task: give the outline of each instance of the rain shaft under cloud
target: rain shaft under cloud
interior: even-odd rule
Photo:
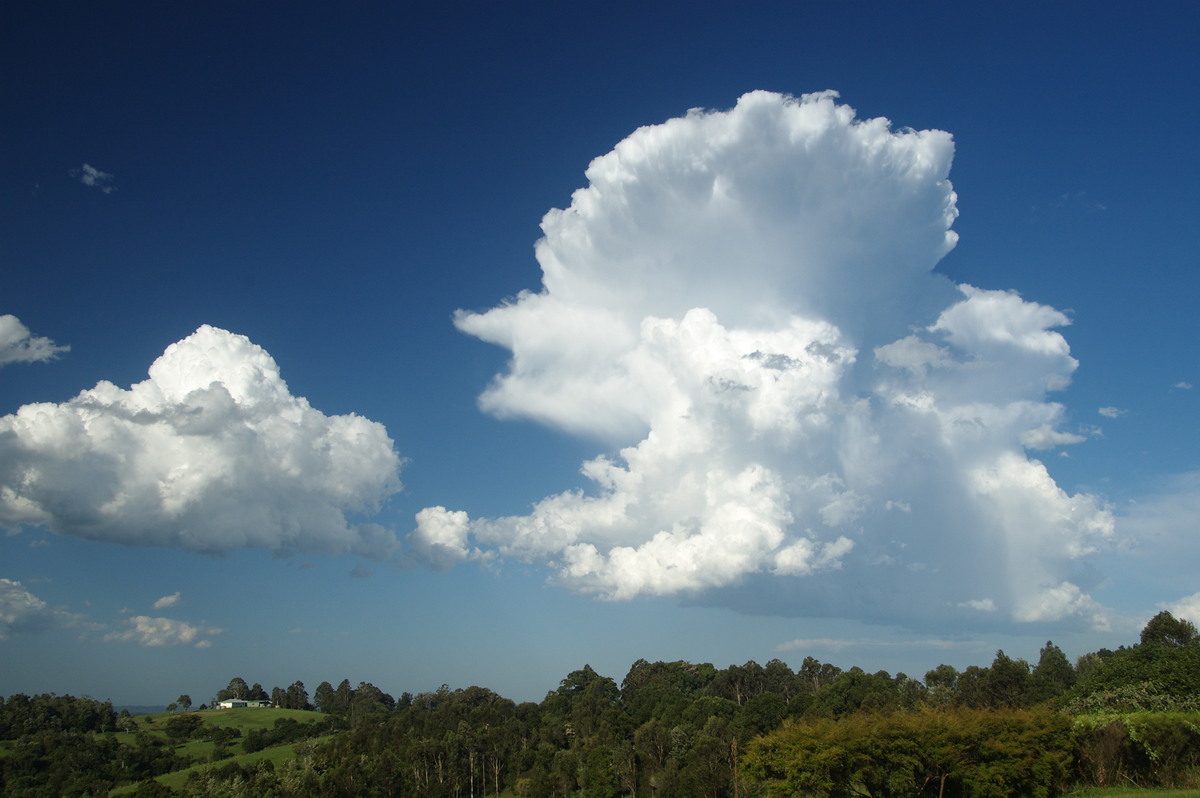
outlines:
[[[395,534],[373,524],[352,524],[347,515],[374,512],[384,499],[399,489],[400,458],[382,425],[356,415],[327,416],[291,394],[270,354],[244,337],[206,325],[170,347],[149,368],[149,379],[125,390],[105,381],[62,404],[34,403],[0,419],[0,526],[40,525],[63,535],[134,545],[170,546],[204,552],[222,552],[246,546],[286,553],[301,550],[353,553],[386,558],[396,546]]]
[[[568,208],[547,213],[536,249],[544,285],[482,313],[458,312],[458,329],[512,351],[511,362],[479,399],[482,409],[501,418],[525,417],[597,441],[611,450],[582,465],[595,490],[549,496],[524,516],[470,519],[464,511],[426,507],[410,537],[409,555],[441,568],[466,559],[505,556],[548,564],[560,585],[609,598],[681,594],[763,611],[913,622],[989,617],[1001,621],[1105,621],[1105,610],[1089,597],[1077,564],[1112,534],[1112,516],[1096,497],[1064,493],[1030,452],[1083,441],[1063,428],[1064,409],[1046,396],[1067,386],[1077,364],[1058,328],[1070,323],[1065,314],[1007,291],[956,285],[932,269],[955,244],[956,197],[948,180],[954,145],[947,132],[894,130],[886,119],[861,120],[830,91],[798,98],[753,91],[726,112],[695,111],[661,125],[641,128],[590,165]]]

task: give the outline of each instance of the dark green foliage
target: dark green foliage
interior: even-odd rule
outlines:
[[[344,679],[335,690],[327,681],[319,684],[314,694],[315,708],[336,718],[339,723],[353,727],[363,724],[375,723],[386,717],[396,704],[392,696],[370,683],[360,682],[357,688],[352,688],[348,679]],[[311,708],[306,691],[302,682],[297,681],[290,686],[284,694],[285,708],[298,709]]]
[[[534,729],[523,720],[537,716],[486,689],[475,687],[452,692],[447,688],[413,697],[409,705],[392,711],[375,723],[362,723],[316,749],[306,761],[312,772],[307,776],[320,782],[322,793],[309,788],[309,795],[368,795],[381,794],[426,796],[495,794],[511,781],[510,764],[533,746]]]
[[[183,713],[169,717],[163,727],[169,739],[176,741],[183,741],[193,736],[203,724],[203,718],[197,713]]]
[[[541,705],[547,722],[557,727],[555,736],[571,742],[592,741],[598,743],[607,741],[614,737],[621,720],[617,707],[620,697],[620,692],[613,679],[599,675],[590,666],[586,665],[582,669],[572,672],[560,684],[558,689],[548,694]]]
[[[327,722],[315,722],[304,723],[291,718],[278,718],[271,729],[251,729],[246,732],[242,745],[244,753],[252,753],[273,746],[297,741],[319,736],[327,732],[331,725]],[[222,740],[233,739],[229,737]],[[236,732],[236,728],[230,730]]]
[[[183,790],[184,795],[204,796],[217,795],[252,796],[267,796],[280,795],[279,783],[273,764],[269,761],[263,760],[243,765],[231,762],[191,774]]]
[[[48,798],[65,795],[105,794],[115,785],[142,780],[183,766],[187,763],[160,742],[141,734],[135,745],[122,744],[110,735],[72,731],[44,730],[22,736],[10,744],[7,754],[0,757],[0,782],[5,796],[22,796],[28,798]]]
[[[205,724],[198,729],[192,736],[196,739],[210,741],[216,743],[227,744],[241,737],[242,733],[240,729],[234,726],[223,726],[212,724]]]
[[[741,666],[732,665],[717,674],[709,688],[710,692],[733,701],[740,706],[754,696],[762,693],[766,689],[767,677],[765,669],[753,660]]]
[[[16,739],[24,735],[48,731],[81,732],[102,732],[116,730],[117,715],[109,701],[101,702],[85,697],[78,698],[68,695],[61,696],[51,693],[29,696],[22,694],[14,694],[6,699],[0,698],[0,740]]]
[[[1030,704],[1041,703],[1059,697],[1075,684],[1076,674],[1065,655],[1053,642],[1047,641],[1046,646],[1041,649],[1038,663],[1031,673],[1027,697]]]
[[[839,675],[829,684],[816,693],[808,710],[808,714],[838,717],[863,710],[882,711],[899,708],[900,698],[894,681],[887,673],[868,674],[856,667]]]
[[[308,694],[302,681],[297,681],[288,687],[284,695],[284,708],[299,710],[308,710],[312,709],[312,705],[308,702]]]
[[[179,794],[170,788],[160,784],[157,780],[149,779],[139,783],[131,792],[125,794],[131,798],[170,798]]]
[[[750,698],[745,705],[739,708],[730,725],[733,734],[743,743],[759,735],[773,730],[781,725],[787,714],[787,706],[781,696],[771,693],[763,693]],[[710,717],[721,717],[714,713],[710,713]]]
[[[1020,659],[1015,660],[1007,656],[1002,650],[998,650],[991,666],[982,680],[981,688],[984,698],[982,706],[994,708],[1017,708],[1026,705],[1030,679],[1030,669],[1028,663]]]
[[[803,661],[801,667],[797,673],[797,677],[802,693],[814,694],[827,685],[832,683],[842,672],[840,668],[827,663],[822,663],[808,655]]]
[[[326,713],[331,713],[335,702],[334,695],[334,690],[332,686],[327,680],[318,685],[314,693],[313,700],[315,708],[319,711]]]
[[[1152,618],[1143,629],[1140,636],[1140,645],[1177,646],[1187,646],[1196,645],[1200,639],[1195,626],[1190,621],[1183,619],[1176,619],[1169,611],[1162,611]]]
[[[1087,673],[1063,698],[1064,705],[1075,712],[1188,711],[1200,710],[1200,647],[1190,623],[1177,621],[1164,611],[1149,622],[1141,635],[1143,642],[1138,645],[1113,652],[1101,652],[1089,666]]]
[[[620,696],[622,708],[636,727],[653,718],[672,725],[678,723],[685,707],[697,697],[706,693],[717,675],[716,669],[710,664],[695,665],[683,661],[650,663],[643,659],[633,664],[621,685]]]
[[[245,700],[251,698],[251,687],[240,677],[234,677],[227,686],[226,688],[219,691],[216,696],[216,701],[228,700],[229,699]]]
[[[946,706],[955,702],[958,690],[959,672],[953,667],[942,663],[936,668],[927,672],[924,679],[927,692],[927,700],[931,706]]]

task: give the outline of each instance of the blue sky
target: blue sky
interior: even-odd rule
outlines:
[[[394,694],[481,683],[517,700],[536,700],[584,662],[619,681],[636,658],[732,663],[819,660],[920,675],[938,664],[986,664],[997,650],[1032,659],[1048,638],[1072,655],[1129,642],[1160,607],[1200,616],[1196,288],[1196,14],[1181,4],[760,3],[739,9],[678,3],[234,4],[46,4],[0,7],[0,118],[0,525],[0,692],[85,693],[123,703],[165,703],[183,692],[204,701],[236,675],[265,686],[367,680]]]

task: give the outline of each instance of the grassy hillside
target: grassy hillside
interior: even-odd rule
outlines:
[[[238,728],[244,733],[255,728],[271,728],[279,718],[287,718],[305,723],[320,720],[326,717],[321,712],[272,708],[236,708],[234,709],[216,709],[197,712],[204,720],[206,724]],[[161,713],[156,715],[144,716],[162,724],[174,713]]]
[[[230,741],[225,747],[226,756],[213,760],[218,744],[208,740],[191,739],[174,746],[175,752],[194,761],[192,766],[157,777],[160,783],[173,788],[180,788],[191,774],[217,765],[232,762],[244,764],[267,759],[277,765],[295,756],[295,742],[275,745],[250,753],[245,752],[243,744],[250,732],[271,730],[281,718],[306,725],[328,718],[320,712],[269,708],[209,709],[193,713],[202,719],[205,726],[237,729],[241,736]],[[138,732],[118,732],[113,736],[132,745],[138,733],[148,733],[167,742],[166,723],[181,713],[164,713],[135,717],[138,727]],[[128,785],[111,792],[115,796],[131,793],[137,785]]]
[[[251,754],[239,754],[217,762],[204,762],[157,777],[158,782],[173,789],[181,789],[192,774],[232,762],[242,765],[267,760],[278,766],[294,757],[298,743],[294,743],[270,747]],[[138,786],[134,784],[113,790],[109,795],[118,796],[130,793]],[[329,739],[328,737],[315,738],[310,742],[318,742]]]

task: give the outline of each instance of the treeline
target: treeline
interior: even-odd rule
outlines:
[[[73,732],[80,733],[113,731],[116,727],[117,715],[110,702],[49,693],[30,697],[24,694],[16,694],[7,698],[0,696],[0,740],[13,740],[25,735],[46,732]]]
[[[327,742],[302,748],[296,758],[280,767],[231,765],[195,778],[185,790],[186,795],[231,794],[294,796],[500,796],[615,798],[644,796],[730,798],[806,795],[836,798],[853,795],[877,797],[1054,795],[1074,784],[1192,784],[1200,770],[1200,715],[1197,700],[1200,648],[1194,627],[1163,612],[1147,625],[1137,646],[1088,654],[1073,663],[1050,641],[1033,664],[998,651],[990,665],[958,669],[942,664],[921,678],[840,668],[808,656],[796,671],[780,660],[719,668],[686,662],[635,662],[620,684],[586,666],[570,674],[539,703],[516,703],[481,687],[390,697],[367,684],[318,687],[318,706],[346,730]]]
[[[349,680],[343,680],[336,689],[327,681],[321,683],[316,689],[311,704],[307,690],[302,681],[296,681],[287,688],[274,687],[269,696],[259,684],[248,685],[242,677],[234,677],[227,686],[216,693],[212,703],[214,709],[219,702],[230,699],[268,701],[276,708],[303,710],[315,710],[352,720],[359,714],[375,712],[378,708],[391,709],[396,705],[396,699],[372,684],[360,681],[357,688],[351,687]],[[405,693],[402,697],[403,701],[411,701],[411,694]],[[208,708],[202,704],[201,709]]]
[[[196,775],[182,789],[184,795],[464,797],[510,794],[535,798],[636,798],[640,796],[731,798],[790,796],[901,798],[1017,795],[1052,796],[1074,784],[1195,786],[1200,772],[1200,643],[1193,625],[1162,612],[1146,626],[1137,645],[1085,654],[1073,664],[1049,641],[1032,664],[998,651],[990,665],[959,670],[943,664],[919,678],[837,667],[808,656],[796,670],[779,660],[717,668],[708,663],[637,661],[619,683],[587,666],[571,673],[539,703],[516,703],[480,686],[393,697],[369,683],[321,683],[312,699],[325,718],[322,724],[285,724],[245,735],[240,744],[247,750],[340,730],[323,741],[297,742],[295,757],[281,765],[227,763]],[[285,700],[309,702],[302,683],[281,691]],[[147,781],[139,795],[168,795],[167,789]],[[103,739],[102,727],[71,733]]]
[[[0,795],[54,798],[67,795],[105,795],[112,786],[146,779],[183,767],[186,763],[162,738],[138,732],[131,742],[119,741],[114,733],[130,720],[127,712],[116,713],[109,701],[100,702],[90,698],[49,693],[33,696],[18,694],[0,700]]]

